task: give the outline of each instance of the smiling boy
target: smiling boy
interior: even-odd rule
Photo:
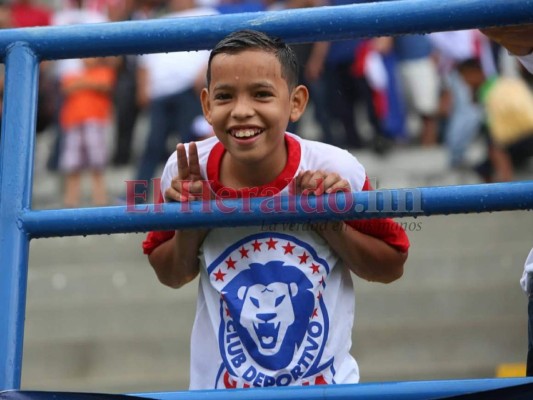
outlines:
[[[358,365],[350,353],[354,308],[354,293],[350,271],[367,280],[389,283],[402,275],[409,245],[405,232],[389,219],[331,222],[314,229],[266,229],[260,226],[151,232],[142,246],[160,281],[171,287],[180,287],[200,275],[199,295],[191,343],[191,389],[235,388],[359,382]],[[176,153],[170,157],[162,176],[161,185],[166,201],[189,201],[220,197],[247,198],[298,194],[313,196],[340,191],[371,190],[364,168],[351,154],[339,148],[303,139],[285,132],[288,122],[298,120],[305,110],[308,98],[307,88],[297,84],[297,63],[293,52],[285,43],[255,31],[234,32],[218,43],[211,53],[207,75],[207,86],[200,95],[204,114],[217,136],[197,143],[178,144]]]

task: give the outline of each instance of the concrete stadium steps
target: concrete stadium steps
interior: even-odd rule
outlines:
[[[354,336],[354,353],[360,365],[362,381],[384,381],[438,379],[457,379],[473,377],[494,377],[497,365],[508,360],[521,360],[524,353],[515,349],[527,347],[524,338],[525,321],[518,321],[514,318],[472,321],[469,325],[459,322],[430,326],[428,320],[420,323],[356,328]],[[141,338],[111,337],[104,340],[90,339],[77,341],[65,340],[30,344],[26,347],[25,366],[23,377],[23,386],[28,389],[69,390],[119,392],[174,390],[186,389],[188,380],[188,335],[177,335],[172,330],[165,338],[162,334]]]
[[[24,365],[22,379],[22,386],[27,389],[47,390],[113,392],[160,391],[187,389],[189,377],[188,357],[189,339],[188,335],[176,336],[174,331],[170,331],[167,337],[157,335],[140,338],[127,338],[111,337],[104,340],[90,339],[51,341],[47,343],[30,343],[25,347]]]
[[[356,327],[354,341],[354,354],[358,360],[361,371],[361,381],[423,380],[456,379],[479,377],[494,377],[499,364],[511,361],[524,361],[527,347],[527,340],[524,333],[527,332],[526,321],[522,318],[503,318],[477,319],[467,322],[463,320],[445,321],[441,323],[425,320],[409,324],[391,324],[387,326]]]
[[[513,212],[468,216],[417,218],[422,230],[410,233],[412,248],[403,279],[390,285],[371,283],[356,279],[356,323],[353,334],[353,352],[360,364],[362,381],[381,381],[493,377],[498,364],[525,360],[527,300],[517,284],[531,240],[526,234],[533,225],[533,213]],[[23,371],[23,388],[30,389],[130,392],[187,389],[190,333],[194,317],[197,281],[176,291],[161,285],[139,249],[144,234],[131,235],[94,236],[84,239],[78,237],[36,240],[32,242],[28,288],[26,335]]]

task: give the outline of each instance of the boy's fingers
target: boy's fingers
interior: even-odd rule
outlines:
[[[313,191],[315,195],[319,195],[323,193],[324,182],[327,176],[324,172],[320,171],[315,171],[312,175],[309,182],[308,183],[308,189],[312,190]]]
[[[171,187],[169,187],[165,192],[164,196],[166,201],[171,202],[180,202],[182,197],[180,192]]]
[[[196,196],[198,195],[202,195],[202,194],[204,190],[204,182],[199,180],[195,180],[197,181],[189,181],[187,187],[188,192]]]
[[[294,187],[295,193],[293,194],[301,194],[302,192],[302,183],[305,172],[299,172],[295,179]]]
[[[350,192],[351,190],[348,180],[342,179],[336,182],[332,185],[328,187],[326,185],[326,190],[325,192],[329,194],[330,193],[341,192]]]
[[[327,174],[323,179],[322,184],[316,189],[321,193],[315,193],[318,195],[326,193],[330,193],[329,189],[332,188],[335,190],[344,186],[348,185],[348,182],[340,177],[337,173],[333,173],[331,174]]]
[[[314,188],[312,185],[312,177],[314,176],[314,172],[310,171],[305,171],[302,175],[301,177],[300,186],[301,191],[303,192],[306,190]]]
[[[190,179],[202,179],[200,167],[197,147],[195,142],[191,142],[189,145],[188,158],[188,163],[189,169]]]
[[[188,179],[190,174],[189,165],[186,149],[184,144],[179,143],[176,148],[177,157],[178,179],[183,180]]]

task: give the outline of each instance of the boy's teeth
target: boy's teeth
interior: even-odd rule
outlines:
[[[256,131],[254,130],[249,129],[245,130],[242,130],[234,131],[234,136],[238,138],[250,137],[255,135],[256,133]]]

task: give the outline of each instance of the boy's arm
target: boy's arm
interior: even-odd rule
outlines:
[[[533,24],[525,24],[527,25],[505,26],[481,29],[481,32],[488,36],[491,39],[504,47],[512,54],[518,56],[525,56],[533,53]]]
[[[384,283],[389,283],[400,278],[403,274],[403,267],[408,255],[407,251],[403,252],[388,244],[380,238],[371,236],[361,232],[353,228],[344,222],[330,222],[325,229],[317,230],[318,232],[341,258],[350,270],[360,277],[366,280]]]
[[[188,229],[158,233],[150,233],[143,246],[148,256],[149,261],[161,283],[174,288],[178,288],[193,280],[199,273],[199,262],[198,255],[200,247],[210,230],[204,229]],[[200,193],[196,191],[197,184],[202,181],[196,145],[193,141],[189,146],[189,155],[188,159],[184,144],[177,144],[177,159],[178,175],[173,179],[170,187],[165,190],[165,197],[167,201],[179,201],[183,202],[201,199],[204,185],[198,185]]]
[[[491,39],[507,49],[512,55],[516,56],[528,71],[533,74],[533,24],[525,24],[527,25],[509,26],[505,26],[482,29],[480,30]]]
[[[148,256],[148,259],[156,274],[160,282],[167,286],[174,288],[178,288],[193,280],[199,274],[199,266],[198,251],[208,232],[207,230],[177,230],[172,238],[154,248]]]
[[[328,243],[344,262],[350,270],[360,277],[367,280],[388,283],[400,278],[403,273],[403,267],[408,255],[409,240],[402,227],[389,218],[378,219],[347,221],[330,221],[326,224],[316,224],[316,230]],[[303,171],[296,178],[296,187],[298,192],[320,195],[337,191],[351,191],[350,184],[336,173],[330,173],[322,171]],[[362,190],[373,190],[367,178]]]

